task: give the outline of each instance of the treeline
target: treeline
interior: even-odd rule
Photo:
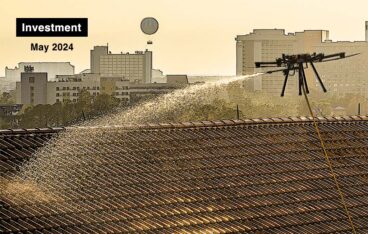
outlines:
[[[73,124],[110,112],[120,105],[121,105],[120,100],[110,95],[104,94],[92,97],[88,91],[83,90],[80,94],[78,101],[76,102],[67,101],[62,103],[56,103],[52,105],[38,105],[25,107],[23,111],[13,118],[3,119],[0,123],[2,128],[37,128],[48,127],[67,126]]]

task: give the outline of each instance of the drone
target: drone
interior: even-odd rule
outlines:
[[[282,54],[282,58],[278,58],[272,62],[255,62],[256,68],[273,67],[283,67],[282,69],[267,71],[266,74],[269,74],[277,72],[283,72],[285,77],[282,89],[281,96],[282,98],[284,95],[287,82],[289,76],[294,76],[298,70],[299,84],[299,95],[302,95],[302,90],[304,86],[306,93],[309,93],[309,89],[308,87],[304,69],[308,68],[308,62],[312,68],[317,79],[324,92],[328,92],[324,85],[315,67],[314,63],[321,62],[326,62],[343,59],[357,55],[361,53],[358,53],[346,56],[344,51],[340,53],[338,53],[327,55],[320,53],[311,53],[313,54],[306,53],[302,54],[290,55]],[[304,68],[304,63],[306,67]]]

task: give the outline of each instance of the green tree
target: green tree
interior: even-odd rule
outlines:
[[[0,104],[14,104],[15,102],[13,98],[10,93],[6,92],[5,93],[4,91],[0,97]]]
[[[102,114],[106,113],[110,111],[119,105],[119,99],[107,94],[101,94],[97,96],[93,103],[93,108],[94,114]]]

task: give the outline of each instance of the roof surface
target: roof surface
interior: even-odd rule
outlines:
[[[128,232],[147,231],[171,233],[213,233],[248,232],[273,233],[349,233],[351,228],[343,209],[310,119],[306,118],[286,118],[282,119],[263,119],[163,124],[151,125],[80,128],[67,139],[58,140],[70,143],[65,146],[55,146],[60,152],[50,170],[41,163],[40,168],[47,171],[39,182],[55,189],[55,197],[48,196],[32,198],[26,196],[27,190],[11,190],[15,186],[5,181],[19,170],[20,163],[29,158],[36,149],[47,142],[50,136],[58,134],[61,129],[6,131],[0,132],[0,177],[5,178],[1,187],[10,194],[0,193],[0,232],[35,231],[55,233],[74,232],[83,233],[106,232]],[[358,233],[368,233],[368,117],[320,118],[319,125],[335,170]],[[17,195],[25,199],[16,200]]]

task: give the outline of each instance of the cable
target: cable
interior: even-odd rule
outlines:
[[[332,177],[335,183],[336,188],[339,194],[342,205],[349,220],[350,225],[352,229],[352,233],[356,234],[355,226],[354,226],[351,215],[348,209],[346,204],[345,197],[341,189],[335,173],[333,169],[332,164],[330,158],[327,153],[327,151],[325,147],[324,142],[321,136],[320,130],[314,116],[309,100],[307,96],[304,84],[301,84],[302,88],[305,99],[312,118],[315,129],[319,139],[327,163]]]

